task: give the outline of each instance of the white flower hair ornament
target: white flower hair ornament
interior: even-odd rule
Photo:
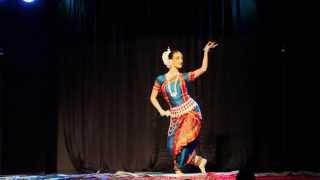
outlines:
[[[169,59],[169,55],[171,52],[170,48],[168,46],[167,50],[162,53],[162,57],[163,63],[168,67],[166,68],[170,68],[171,64],[171,60]]]

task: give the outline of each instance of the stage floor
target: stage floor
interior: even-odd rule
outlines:
[[[37,175],[16,175],[0,176],[0,180],[28,180],[49,179],[53,180],[68,179],[107,179],[136,180],[169,180],[173,179],[194,180],[235,180],[239,179],[248,180],[254,179],[259,180],[320,180],[320,173],[308,172],[294,172],[272,173],[257,173],[251,176],[239,174],[239,171],[223,172],[208,172],[207,174],[195,173],[191,173],[178,176],[175,174],[156,172],[138,172],[134,173],[121,171],[114,173],[102,173],[80,174],[59,174]]]

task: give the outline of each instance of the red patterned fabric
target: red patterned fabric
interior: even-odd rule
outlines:
[[[179,128],[177,128],[177,130],[175,134],[173,149],[173,153],[174,157],[181,152],[181,149],[189,143],[195,140],[198,136],[200,132],[201,126],[201,121],[200,116],[198,112],[190,111],[192,112],[187,113],[180,117],[178,119]]]

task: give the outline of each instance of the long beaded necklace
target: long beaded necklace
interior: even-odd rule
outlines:
[[[174,84],[174,91],[172,92],[170,87],[170,83],[168,86],[169,91],[172,97],[176,97],[177,95],[177,85],[179,74],[177,74]]]

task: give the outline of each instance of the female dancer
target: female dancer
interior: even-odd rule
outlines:
[[[201,127],[201,123],[202,117],[200,109],[198,105],[188,94],[187,83],[188,83],[196,79],[206,71],[208,66],[208,53],[210,49],[214,48],[219,44],[209,41],[203,49],[204,53],[201,67],[193,71],[184,73],[180,73],[178,69],[182,68],[183,60],[183,56],[181,52],[177,50],[172,51],[169,49],[162,54],[162,58],[164,63],[169,69],[167,73],[158,76],[155,80],[150,98],[152,105],[157,109],[161,116],[165,116],[170,117],[170,125],[168,130],[167,145],[169,152],[173,159],[174,170],[176,174],[182,174],[182,169],[186,164],[191,164],[199,167],[202,173],[206,173],[205,166],[208,160],[196,154],[195,148],[196,148]],[[169,104],[170,110],[164,110],[160,105],[157,99],[157,95],[160,90],[164,99]]]

